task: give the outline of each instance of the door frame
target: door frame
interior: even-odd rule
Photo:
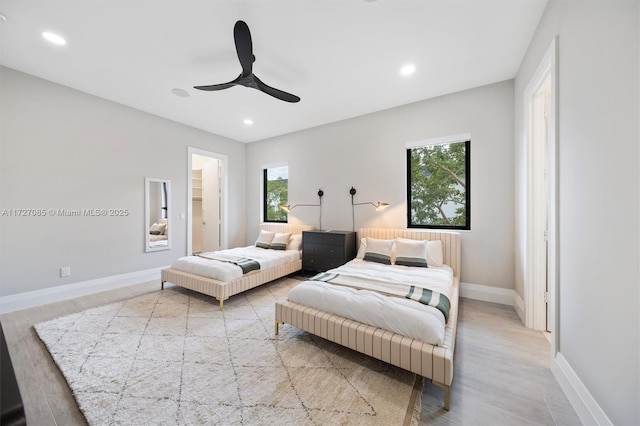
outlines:
[[[551,332],[551,351],[554,358],[558,348],[558,327],[557,314],[559,310],[558,282],[558,116],[558,39],[556,36],[552,41],[531,79],[524,93],[524,128],[526,164],[525,204],[526,228],[526,269],[524,280],[525,323],[527,327],[541,330],[546,328],[546,311],[543,295],[544,289],[539,281],[536,287],[536,267],[540,268],[540,262],[545,261],[536,256],[536,248],[544,239],[544,231],[535,226],[537,214],[533,200],[535,199],[536,179],[534,167],[539,158],[535,158],[535,147],[532,135],[533,127],[533,99],[538,90],[547,78],[551,78],[551,96],[548,113],[549,127],[546,155],[547,239],[548,252],[546,258],[547,267],[549,323],[548,327]]]
[[[220,231],[221,232],[220,239],[222,249],[228,248],[228,156],[210,151],[188,146],[187,165],[187,207],[186,252],[187,256],[191,254],[192,246],[192,220],[193,216],[192,199],[193,190],[192,179],[192,155],[198,155],[214,158],[219,160],[222,171],[221,176],[221,195],[222,213]]]

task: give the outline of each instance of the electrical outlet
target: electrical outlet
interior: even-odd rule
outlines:
[[[70,268],[71,267],[61,267],[60,270],[60,277],[69,277],[71,273]]]

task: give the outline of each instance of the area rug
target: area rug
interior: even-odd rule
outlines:
[[[419,418],[422,379],[413,374],[286,325],[280,326],[280,335],[274,336],[274,289],[259,290],[230,298],[222,313],[212,298],[174,287],[37,324],[35,328],[69,385],[81,411],[91,425],[133,424],[164,425],[343,424],[390,425],[415,424]]]

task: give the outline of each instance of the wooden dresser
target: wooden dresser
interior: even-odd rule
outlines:
[[[303,271],[312,271],[319,272],[338,267],[356,257],[356,236],[354,231],[303,231],[302,236],[302,253]]]

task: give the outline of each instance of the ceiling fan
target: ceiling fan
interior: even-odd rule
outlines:
[[[252,51],[252,41],[250,32],[247,24],[243,21],[237,21],[234,27],[234,37],[237,54],[242,68],[242,73],[235,79],[226,83],[203,86],[194,86],[195,89],[207,91],[215,91],[229,88],[238,85],[256,89],[281,100],[292,103],[299,102],[300,98],[294,95],[272,87],[264,83],[253,73],[252,68],[255,57]]]

